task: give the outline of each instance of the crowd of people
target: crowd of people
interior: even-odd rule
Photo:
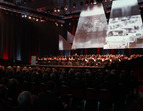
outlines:
[[[111,65],[113,63],[117,63],[122,62],[128,60],[134,59],[135,58],[142,57],[143,55],[138,55],[140,54],[136,55],[134,54],[129,56],[123,55],[111,55],[113,54],[103,55],[98,54],[96,55],[77,55],[77,52],[76,54],[68,56],[59,56],[43,57],[38,57],[37,60],[37,64],[42,65],[60,65],[75,66],[98,66]]]
[[[135,93],[134,92],[134,88],[138,88],[139,83],[137,78],[134,76],[134,72],[125,68],[120,69],[117,67],[113,69],[94,69],[96,68],[90,69],[67,68],[56,68],[42,67],[34,66],[36,67],[16,66],[11,66],[5,67],[0,65],[0,111],[69,111],[70,105],[62,96],[61,88],[63,85],[68,87],[69,88],[69,92],[68,93],[72,95],[67,97],[69,97],[73,99],[72,92],[74,88],[81,89],[82,91],[81,96],[83,100],[86,100],[86,96],[87,94],[86,92],[87,88],[93,88],[98,90],[102,89],[106,89],[110,91],[115,101],[120,101],[117,103],[121,103],[125,98],[127,94]],[[128,57],[121,55],[118,56],[114,55],[105,55],[107,56],[99,55],[93,55],[91,56],[78,56],[77,60],[78,58],[82,59],[82,57],[87,59],[91,58],[102,59],[106,60],[107,58],[112,60],[116,58],[118,59],[116,60],[123,59],[128,59],[128,60],[133,58],[140,57],[140,55],[132,55]],[[67,56],[66,58],[62,56],[58,59],[62,58],[67,59]],[[49,59],[47,60],[51,59],[53,58],[47,58]],[[57,58],[59,57],[54,57]]]

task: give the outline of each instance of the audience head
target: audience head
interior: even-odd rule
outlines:
[[[18,84],[18,81],[14,78],[11,79],[10,78],[8,84],[9,88],[17,88]]]
[[[28,91],[23,91],[23,92],[19,94],[17,101],[18,101],[18,105],[22,107],[26,107],[25,108],[30,106],[32,103],[32,96],[30,92]]]
[[[7,96],[7,89],[5,85],[1,84],[0,85],[0,100],[5,100]]]
[[[75,75],[76,78],[80,79],[81,77],[81,73],[80,72],[76,72]]]
[[[49,91],[53,91],[54,87],[55,87],[55,83],[51,80],[52,81],[48,81],[46,84],[48,92]]]

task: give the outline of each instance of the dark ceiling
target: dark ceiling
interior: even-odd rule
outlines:
[[[96,1],[96,3],[98,3],[102,1],[102,0],[0,0],[1,3],[14,5],[20,7],[22,7],[34,10],[41,12],[44,12],[44,14],[47,10],[47,14],[49,12],[54,12],[54,14],[59,15],[64,15],[68,13],[80,12],[81,8],[87,4],[87,5],[91,5],[91,3],[94,3]]]
[[[0,8],[6,10],[18,13],[25,14],[23,13],[28,13],[30,15],[34,15],[46,18],[47,19],[56,19],[61,20],[70,19],[74,17],[74,18],[78,17],[82,8],[87,5],[92,5],[96,2],[97,5],[100,2],[102,2],[103,5],[105,10],[106,15],[109,16],[111,8],[112,0],[0,0]],[[143,0],[138,0],[141,8]]]

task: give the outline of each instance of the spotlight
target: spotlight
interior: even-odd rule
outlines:
[[[29,16],[28,19],[31,19],[31,16]]]
[[[54,12],[57,12],[56,8],[55,10],[54,8]]]
[[[94,0],[93,4],[97,4],[96,0]]]
[[[27,18],[27,15],[25,13],[24,17]]]
[[[37,17],[36,21],[38,22],[39,20]]]
[[[41,19],[41,20],[39,21],[44,22],[46,21]]]
[[[58,24],[59,23],[55,22],[55,25],[58,26]]]
[[[93,4],[97,4],[97,2],[95,0]]]
[[[58,9],[57,12],[60,12],[60,9]]]
[[[23,18],[24,18],[24,15],[20,16]]]
[[[68,8],[66,7],[64,9],[66,12]]]

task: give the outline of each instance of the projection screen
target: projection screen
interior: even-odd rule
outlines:
[[[109,22],[108,27],[107,36],[105,40],[104,50],[105,49],[115,49],[132,48],[143,48],[143,31],[141,15],[140,14],[137,0],[117,0],[112,2],[112,7]]]
[[[107,27],[107,21],[106,19],[104,10],[102,4],[98,4],[98,5],[89,6],[84,9],[81,11],[78,23],[77,28],[74,39],[72,47],[72,49],[87,48],[103,48],[106,35]]]

